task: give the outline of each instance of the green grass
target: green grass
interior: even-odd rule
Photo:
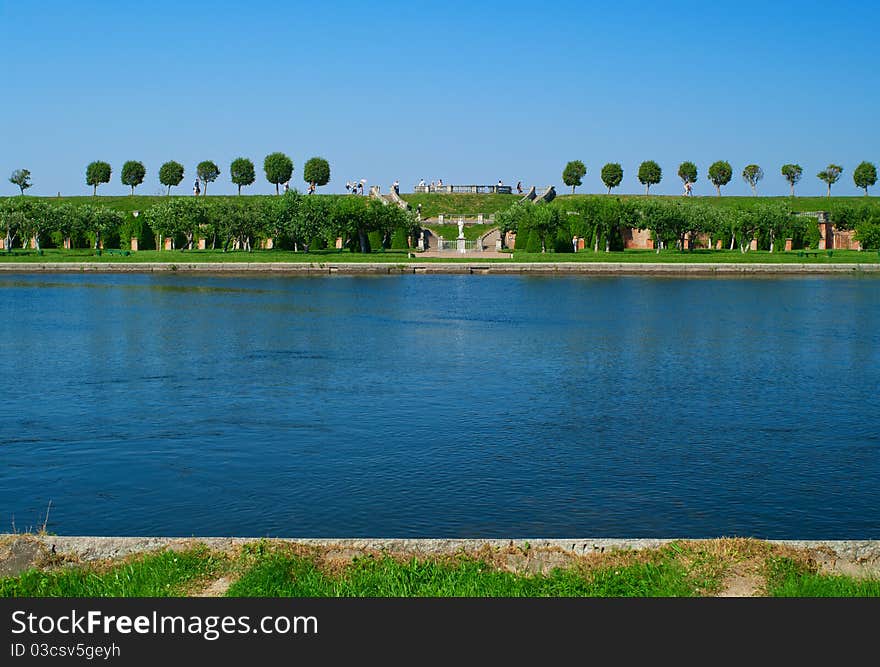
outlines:
[[[422,218],[436,218],[439,214],[448,215],[458,214],[465,215],[492,214],[508,208],[520,199],[520,195],[488,194],[443,194],[433,193],[423,194],[405,193],[400,196],[410,205],[414,212],[417,208],[418,204],[422,204]],[[457,229],[453,237],[457,235]]]
[[[487,224],[465,224],[462,231],[467,240],[476,240],[483,234],[496,227],[495,225]],[[445,240],[457,239],[458,235],[458,224],[445,224],[443,225],[426,225],[426,228],[430,229],[434,234],[438,236],[442,235]]]
[[[94,566],[71,566],[46,571],[31,569],[19,576],[0,579],[0,597],[170,597],[186,595],[190,586],[202,579],[216,575],[224,567],[224,560],[203,547],[179,552],[168,551],[140,556],[102,571]]]
[[[842,575],[824,575],[814,572],[805,565],[784,557],[769,558],[766,567],[767,592],[770,597],[880,597],[880,579],[857,579]]]
[[[227,596],[235,597],[560,597],[689,597],[698,593],[681,566],[671,562],[635,564],[614,569],[604,568],[583,575],[571,569],[556,569],[546,575],[519,575],[493,568],[485,562],[470,558],[461,558],[453,563],[412,560],[403,563],[389,557],[356,559],[340,572],[332,575],[321,571],[312,560],[299,556],[274,552],[247,571],[228,589]]]

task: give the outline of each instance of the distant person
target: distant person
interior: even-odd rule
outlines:
[[[521,181],[518,181],[516,187],[517,193],[522,194],[523,192]]]
[[[443,182],[442,179],[439,179],[437,183],[437,187],[440,188],[444,187],[443,186]]]
[[[200,194],[200,183],[198,179],[196,179],[193,188],[194,196],[199,196]]]
[[[308,194],[310,195],[315,193],[316,187],[314,182],[310,182],[309,185],[308,190]],[[287,186],[285,183],[285,191],[287,191]]]
[[[283,188],[285,193],[288,192],[289,188],[289,181],[286,181],[284,184],[284,188]]]
[[[363,195],[364,191],[364,182],[362,181],[360,182],[359,182],[357,186],[358,192],[359,195]]]
[[[500,179],[499,178],[497,185],[498,187],[502,187],[503,185],[503,181]]]
[[[350,193],[351,191],[351,183],[348,181],[346,181],[345,186],[346,191]]]
[[[426,185],[426,183],[424,179],[420,179],[418,186],[420,188],[424,188]]]
[[[578,238],[577,236],[573,236],[572,240],[573,248],[573,252],[577,253],[578,247]]]
[[[393,184],[393,188],[395,193],[399,195],[400,190],[399,185],[399,181],[395,180]]]
[[[422,216],[421,218],[422,212],[422,205],[420,202],[417,206],[417,220],[421,222]]]

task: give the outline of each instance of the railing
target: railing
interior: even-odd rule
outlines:
[[[480,214],[473,215],[463,214],[456,214],[452,215],[438,214],[438,224],[456,224],[460,221],[467,225],[468,224],[477,224],[494,223],[495,218],[495,214],[491,214],[487,216]]]
[[[416,185],[414,188],[414,193],[431,193],[454,194],[513,194],[513,186],[497,185],[444,185],[440,186],[434,185]]]
[[[458,239],[449,239],[437,238],[437,252],[460,252],[462,253],[475,250],[482,251],[482,245],[470,240]]]

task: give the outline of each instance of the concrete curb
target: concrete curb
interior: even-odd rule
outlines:
[[[317,275],[393,275],[416,274],[476,274],[499,275],[521,274],[540,275],[650,275],[731,276],[768,275],[856,275],[863,274],[880,275],[880,263],[862,264],[811,264],[643,263],[540,262],[530,263],[469,261],[452,263],[293,263],[271,262],[189,263],[185,262],[147,263],[0,263],[0,273],[13,274],[52,273],[196,273],[219,274],[253,273],[260,274]]]

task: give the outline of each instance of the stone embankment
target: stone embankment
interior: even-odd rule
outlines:
[[[850,275],[867,274],[880,275],[880,264],[836,263],[819,264],[721,263],[680,263],[518,262],[494,261],[428,262],[406,261],[401,263],[385,262],[329,262],[325,263],[251,262],[137,263],[133,262],[105,263],[0,263],[0,273],[254,273],[308,275],[470,274],[586,275],[748,276],[753,275]]]

